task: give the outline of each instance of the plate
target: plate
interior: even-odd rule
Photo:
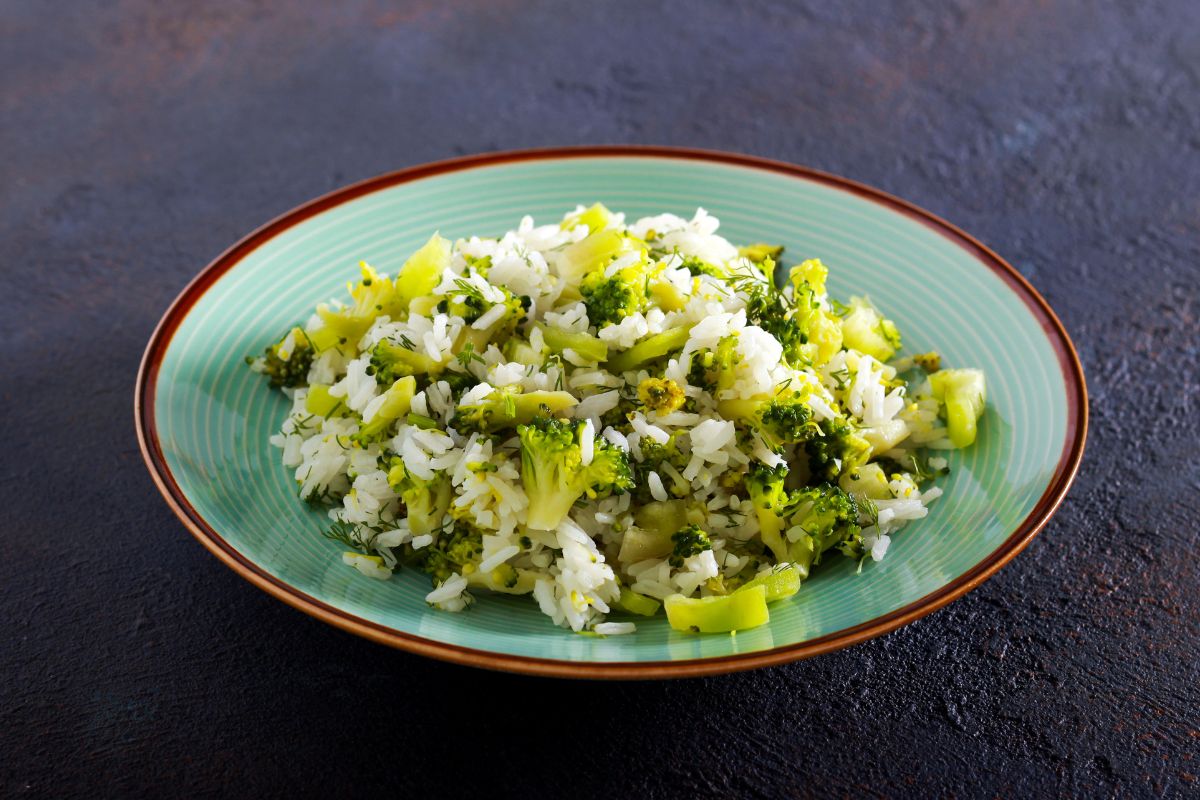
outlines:
[[[664,148],[584,147],[487,154],[415,167],[364,181],[311,201],[252,232],[204,269],[167,311],[147,346],[136,386],[135,415],[143,456],[158,487],[187,528],[218,558],[258,587],[317,618],[373,640],[419,654],[486,668],[555,676],[640,679],[712,674],[787,662],[845,647],[902,626],[964,595],[1015,556],[1046,523],[1068,490],[1082,456],[1087,424],[1086,387],[1074,346],[1050,307],[1014,269],[977,240],[926,211],[867,186],[799,166],[733,154]],[[785,244],[789,260],[818,256],[831,267],[830,295],[872,294],[903,331],[906,352],[940,351],[947,365],[982,367],[989,378],[989,402],[975,447],[950,454],[951,475],[939,480],[946,493],[924,518],[896,535],[885,561],[857,566],[850,559],[827,559],[793,599],[772,606],[770,624],[733,635],[696,635],[671,631],[663,618],[640,622],[636,635],[587,637],[554,627],[530,599],[483,595],[467,613],[436,612],[424,603],[429,577],[407,569],[385,582],[366,579],[340,562],[338,545],[319,535],[326,518],[297,500],[293,480],[267,439],[285,418],[287,401],[243,364],[290,326],[307,318],[316,301],[336,295],[363,259],[390,273],[436,229],[448,237],[504,232],[529,213],[540,221],[553,221],[578,203],[599,202],[635,217],[668,211],[688,216],[700,205],[721,219],[721,233],[734,242],[762,241]]]

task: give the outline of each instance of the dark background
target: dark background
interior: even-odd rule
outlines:
[[[1197,561],[1200,221],[1200,4],[1193,2],[719,3],[339,3],[290,12],[262,4],[9,2],[0,5],[0,438],[5,452],[0,470],[0,795],[335,795],[385,789],[392,794],[550,797],[1192,795],[1200,790],[1200,576]],[[780,668],[711,679],[622,685],[527,679],[444,665],[373,645],[310,619],[251,587],[205,552],[170,513],[148,478],[134,439],[131,390],[142,349],[157,319],[188,279],[233,240],[292,206],[344,183],[420,162],[489,149],[604,142],[660,143],[728,149],[803,163],[877,185],[957,222],[1009,258],[1052,303],[1077,343],[1091,387],[1092,431],[1079,479],[1058,515],[1023,554],[977,591],[923,621],[853,649]]]

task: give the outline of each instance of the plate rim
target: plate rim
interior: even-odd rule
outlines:
[[[939,609],[979,586],[1015,557],[1046,526],[1071,487],[1085,449],[1089,415],[1086,379],[1076,350],[1065,327],[1040,293],[1003,258],[961,228],[910,202],[863,183],[809,167],[761,157],[716,150],[650,145],[582,145],[487,152],[426,163],[378,175],[330,191],[280,214],[241,238],[204,267],[173,300],[151,334],[140,364],[134,389],[134,418],[139,447],[151,478],[171,509],[201,544],[240,576],[279,600],[324,622],[373,641],[413,653],[463,665],[524,674],[572,678],[637,679],[697,677],[778,665],[842,649],[900,628]],[[1004,541],[960,577],[902,607],[864,623],[814,639],[755,652],[675,661],[621,662],[574,661],[500,653],[452,644],[396,630],[322,601],[274,576],[235,549],[194,508],[172,474],[161,448],[154,414],[157,376],[174,334],[204,293],[223,275],[261,245],[315,215],[365,195],[432,176],[504,164],[602,157],[639,157],[724,164],[782,174],[848,192],[919,221],[968,252],[999,276],[1033,313],[1055,352],[1067,395],[1067,422],[1063,448],[1048,486],[1030,512]]]

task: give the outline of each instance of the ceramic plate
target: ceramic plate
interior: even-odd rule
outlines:
[[[801,167],[730,154],[657,148],[591,147],[482,155],[408,169],[344,188],[291,211],[238,242],[200,273],[168,310],[147,347],[136,390],[135,413],[144,458],[163,495],[191,532],[220,559],[257,586],[313,616],[387,645],[455,662],[527,673],[582,677],[643,678],[709,674],[776,664],[836,649],[876,636],[930,613],[978,585],[1018,553],[1043,526],[1065,495],[1082,455],[1086,429],[1086,390],[1080,366],[1065,329],[1035,290],[996,254],[949,223],[878,190]],[[326,518],[297,500],[293,480],[267,439],[286,417],[286,399],[243,364],[289,326],[307,318],[316,301],[339,294],[361,258],[390,273],[436,229],[449,238],[508,230],[525,214],[550,222],[577,204],[598,201],[635,217],[667,211],[688,216],[700,205],[721,219],[721,233],[733,241],[784,243],[789,260],[820,256],[831,268],[831,296],[869,292],[903,331],[906,352],[940,351],[949,365],[982,367],[988,376],[989,402],[976,446],[950,455],[951,471],[929,516],[904,528],[882,563],[867,563],[858,575],[851,559],[827,558],[795,598],[773,605],[769,625],[732,636],[683,634],[670,630],[663,617],[639,622],[636,635],[603,638],[577,635],[553,626],[530,599],[483,595],[472,609],[459,615],[432,610],[422,600],[431,587],[427,576],[407,569],[386,582],[367,579],[341,563],[339,546],[319,535]]]

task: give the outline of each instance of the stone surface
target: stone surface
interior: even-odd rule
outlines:
[[[6,2],[0,9],[0,436],[5,450],[0,469],[0,795],[63,796],[98,789],[105,795],[327,796],[345,791],[527,797],[1196,795],[1200,790],[1200,571],[1197,567],[1200,235],[1200,5],[1193,2],[813,3],[334,3],[284,11],[271,4],[122,3]],[[804,163],[880,186],[961,224],[1010,259],[1046,295],[1076,340],[1090,381],[1094,424],[1076,488],[1048,528],[1001,574],[947,609],[877,641],[800,664],[714,679],[622,685],[533,680],[443,665],[376,646],[309,619],[243,582],[194,542],[155,491],[136,448],[130,407],[141,348],[162,311],[191,276],[237,237],[293,205],[339,185],[408,164],[490,149],[593,142],[661,143],[729,149]]]

